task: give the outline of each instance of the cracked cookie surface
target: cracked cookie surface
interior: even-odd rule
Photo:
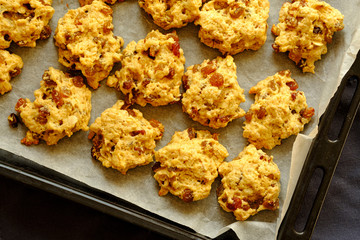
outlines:
[[[332,38],[334,33],[343,29],[344,27],[343,20],[344,16],[336,9],[332,7],[327,3],[323,1],[313,0],[293,0],[291,3],[289,2],[284,3],[280,11],[278,24],[273,26],[271,30],[273,34],[277,36],[273,45],[273,49],[277,52],[289,52],[288,56],[292,60],[305,72],[309,72],[314,73],[315,67],[314,62],[321,59],[321,55],[327,53],[327,43],[332,43]]]
[[[139,6],[145,10],[150,15],[154,21],[154,23],[166,30],[173,28],[180,28],[187,25],[189,22],[193,22],[199,15],[200,10],[199,9],[202,4],[202,0],[164,0],[139,0]]]
[[[19,98],[14,110],[18,111],[23,122],[29,130],[25,138],[20,141],[26,145],[38,144],[39,140],[43,140],[49,145],[54,145],[61,139],[66,136],[70,137],[75,132],[80,130],[87,131],[90,117],[91,107],[91,91],[84,85],[82,77],[78,76],[72,77],[62,72],[51,67],[43,74],[43,80],[40,82],[41,88],[34,91],[35,99],[33,103],[29,99]]]
[[[141,40],[137,43],[133,41],[128,44],[122,53],[121,62],[122,68],[113,75],[108,78],[107,85],[113,87],[122,92],[125,96],[125,101],[129,104],[137,103],[142,106],[149,104],[156,106],[165,105],[180,101],[180,89],[181,81],[184,71],[185,58],[183,54],[183,50],[180,48],[179,39],[175,32],[167,34],[163,34],[156,30],[147,34],[146,38]]]
[[[225,127],[230,121],[245,116],[245,111],[239,107],[239,104],[245,101],[244,91],[239,85],[237,81],[236,70],[236,66],[232,58],[229,54],[226,58],[218,57],[212,60],[205,60],[203,63],[194,65],[189,67],[183,78],[183,83],[186,90],[182,99],[183,111],[189,114],[192,119],[199,122],[203,125],[215,128]]]
[[[10,83],[11,78],[15,77],[21,73],[21,69],[23,68],[23,62],[20,56],[11,53],[5,50],[0,50],[0,94],[2,95],[12,90],[12,87]]]
[[[12,41],[22,47],[36,47],[36,40],[41,39],[46,39],[50,37],[51,33],[49,22],[54,14],[54,10],[51,5],[53,0],[0,0],[0,49],[9,48]]]
[[[94,158],[102,162],[102,165],[108,168],[113,168],[124,174],[131,168],[135,168],[136,166],[147,165],[153,161],[154,150],[156,146],[155,141],[161,139],[164,130],[164,126],[156,120],[146,120],[140,111],[135,109],[129,109],[121,99],[114,106],[105,110],[95,121],[90,127],[89,139],[92,139],[93,145],[91,151],[93,158]]]
[[[268,0],[211,0],[203,5],[199,17],[195,22],[195,24],[200,25],[199,37],[204,44],[210,47],[219,49],[221,53],[234,55],[245,50],[258,50],[266,42],[266,34],[268,26],[267,21],[269,14],[269,4]]]
[[[281,71],[259,82],[253,87],[249,91],[250,94],[255,94],[255,101],[251,106],[245,117],[243,136],[248,139],[249,142],[255,145],[258,149],[261,148],[271,149],[277,145],[281,145],[281,140],[287,138],[292,135],[296,135],[304,129],[304,125],[310,122],[311,118],[314,114],[314,109],[306,104],[306,98],[304,92],[296,90],[298,86],[297,82],[291,78],[291,74],[289,70],[284,71]]]
[[[99,82],[107,77],[112,69],[114,64],[120,61],[120,49],[123,44],[123,39],[113,35],[112,10],[108,5],[100,1],[94,1],[91,5],[87,5],[76,9],[69,10],[63,17],[59,19],[54,38],[55,40],[55,45],[59,47],[59,62],[65,66],[74,70],[80,70],[86,78],[89,85],[95,89],[99,87]]]
[[[273,157],[268,155],[261,150],[257,150],[255,146],[250,144],[234,159],[229,162],[223,162],[219,168],[219,175],[222,177],[221,184],[217,190],[218,202],[223,209],[228,212],[233,212],[237,220],[243,221],[263,210],[275,210],[279,208],[279,201],[278,197],[280,192],[280,171],[278,167],[273,161]]]
[[[217,140],[218,134],[212,134],[208,131],[202,130],[197,131],[192,128],[180,132],[175,132],[170,142],[164,147],[155,153],[156,164],[152,167],[155,173],[154,177],[160,186],[159,195],[164,196],[169,192],[186,202],[190,202],[200,200],[206,198],[210,193],[212,183],[218,175],[218,167],[228,155],[227,150]]]

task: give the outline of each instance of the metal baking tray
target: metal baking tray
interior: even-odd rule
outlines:
[[[339,87],[333,98],[331,99],[327,109],[320,119],[319,128],[319,132],[313,142],[306,159],[291,201],[288,210],[280,227],[278,233],[278,240],[289,239],[309,239],[313,231],[333,175],[347,137],[360,103],[360,89],[359,85],[360,77],[360,53],[358,53],[356,60],[348,72],[343,78]],[[6,177],[10,178],[41,189],[100,211],[126,221],[170,237],[177,239],[209,239],[211,238],[195,232],[189,228],[145,210],[133,204],[107,193],[94,188],[22,157],[9,152],[5,150],[0,149],[0,173]],[[304,198],[312,177],[317,168],[324,172],[314,201],[304,227],[303,231],[295,231],[295,224]],[[344,119],[343,124],[336,139],[329,139],[329,130],[344,91],[349,80],[356,81],[357,83],[348,112]],[[219,239],[234,239],[234,234],[229,231],[216,238]]]

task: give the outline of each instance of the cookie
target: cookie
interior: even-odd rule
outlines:
[[[119,100],[114,106],[104,111],[95,121],[90,127],[89,139],[92,139],[93,145],[91,151],[93,158],[101,161],[103,166],[116,169],[124,175],[131,168],[151,163],[153,160],[155,146],[155,140],[161,139],[164,129],[163,125],[159,122],[155,120],[146,120],[140,111],[135,109],[129,109],[128,106],[123,101]]]
[[[194,120],[199,122],[203,125],[215,128],[225,127],[231,121],[245,115],[245,111],[239,107],[239,104],[245,101],[244,90],[239,85],[237,81],[236,70],[236,66],[232,58],[229,54],[226,58],[218,57],[213,60],[206,60],[201,64],[199,64],[188,67],[183,79],[183,85],[186,91],[183,95],[182,101],[183,111],[187,113]]]
[[[129,43],[122,53],[121,62],[122,68],[113,75],[108,78],[107,85],[115,88],[124,94],[126,103],[131,104],[136,103],[142,106],[149,104],[156,106],[165,105],[176,102],[180,100],[180,90],[181,80],[184,70],[185,58],[183,54],[183,50],[180,48],[179,39],[175,32],[163,35],[158,30],[149,32],[146,37],[137,43],[133,41]]]
[[[92,4],[92,2],[96,1],[94,0],[79,0],[79,1],[80,6],[84,7],[83,6]],[[99,0],[102,1],[107,4],[111,5],[116,3],[117,2],[121,2],[125,0]]]
[[[267,23],[267,19],[269,15],[269,4],[268,0],[211,0],[204,4],[200,12],[199,18],[195,22],[195,24],[200,25],[199,35],[201,42],[210,47],[219,49],[221,53],[233,55],[248,49],[257,50],[266,42]]]
[[[55,45],[59,47],[59,62],[65,66],[75,70],[81,70],[82,74],[86,77],[88,84],[95,89],[99,87],[99,82],[108,76],[115,63],[120,61],[120,49],[123,44],[123,39],[113,35],[112,10],[108,5],[100,1],[95,1],[90,5],[67,11],[63,18],[60,18],[55,32]]]
[[[197,131],[191,128],[181,132],[175,132],[170,142],[164,147],[155,153],[156,164],[153,167],[155,180],[160,184],[159,196],[164,196],[169,192],[186,202],[190,202],[200,200],[206,198],[210,192],[212,183],[218,175],[218,167],[228,155],[227,149],[219,143],[217,134],[212,134],[208,131],[203,130]]]
[[[51,67],[43,75],[43,79],[40,83],[41,87],[34,92],[35,99],[32,103],[29,99],[19,98],[14,110],[18,111],[23,122],[29,130],[25,138],[20,141],[26,145],[38,144],[39,140],[43,140],[49,145],[54,145],[61,139],[66,136],[70,137],[75,132],[80,130],[87,131],[90,117],[91,107],[91,91],[84,85],[82,77],[78,76],[72,77]]]
[[[0,49],[4,49],[9,48],[12,41],[22,47],[36,47],[36,40],[49,38],[51,34],[51,30],[49,23],[54,13],[54,10],[51,5],[53,0],[0,0]]]
[[[280,11],[278,24],[273,26],[271,30],[273,34],[277,36],[273,45],[273,49],[277,52],[289,52],[288,56],[292,60],[301,68],[303,72],[309,72],[314,73],[315,67],[314,62],[321,59],[321,55],[327,53],[327,43],[332,43],[332,38],[334,33],[343,29],[344,27],[343,20],[344,16],[336,9],[332,7],[327,3],[323,1],[313,0],[294,0],[291,2],[285,2]]]
[[[273,157],[268,155],[261,150],[257,150],[255,146],[250,144],[234,159],[230,162],[223,162],[219,168],[219,174],[221,177],[221,184],[217,190],[218,202],[223,209],[228,212],[233,212],[237,220],[243,221],[263,210],[275,210],[279,208],[279,201],[278,197],[280,192],[280,171],[278,167],[273,161]]]
[[[187,25],[189,22],[193,22],[199,15],[200,10],[199,9],[202,4],[202,0],[180,0],[182,1],[170,0],[165,1],[159,0],[139,0],[139,6],[145,10],[153,19],[154,23],[166,30],[173,28],[180,28]]]
[[[12,54],[5,50],[0,50],[0,94],[2,95],[6,93],[7,92],[11,91],[12,87],[10,83],[11,78],[15,77],[21,73],[21,69],[23,68],[23,62],[20,56],[16,55],[17,54]]]
[[[291,74],[289,70],[281,71],[257,83],[257,85],[251,88],[249,92],[251,94],[255,94],[255,101],[251,106],[245,117],[243,136],[248,139],[249,142],[255,145],[258,149],[261,148],[271,149],[277,145],[281,145],[281,140],[287,138],[292,135],[296,135],[304,129],[304,125],[310,122],[311,118],[314,114],[314,109],[307,106],[306,99],[304,92],[296,90],[298,86],[297,82],[291,78]]]

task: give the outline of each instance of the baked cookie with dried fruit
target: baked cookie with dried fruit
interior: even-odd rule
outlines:
[[[93,145],[91,152],[93,158],[102,162],[102,165],[108,168],[113,168],[125,175],[129,168],[134,168],[137,166],[146,165],[152,162],[155,148],[155,140],[161,139],[165,127],[159,122],[155,120],[146,120],[140,111],[135,109],[130,109],[123,101],[119,100],[114,106],[105,110],[95,121],[90,127],[89,139],[92,139]]]
[[[190,202],[200,200],[206,198],[210,192],[212,183],[218,175],[217,169],[223,161],[228,155],[227,149],[219,143],[217,134],[212,134],[208,131],[203,130],[197,131],[191,128],[181,132],[175,132],[170,142],[164,147],[155,153],[156,164],[153,167],[155,180],[160,184],[159,196],[164,196],[169,192],[186,202]]]
[[[146,37],[137,43],[133,41],[128,44],[122,53],[121,60],[122,68],[113,75],[108,78],[107,83],[108,87],[113,87],[122,92],[125,96],[125,102],[128,104],[136,103],[142,106],[149,104],[156,106],[165,105],[180,101],[180,89],[181,81],[184,71],[185,58],[179,43],[179,39],[176,33],[163,34],[157,30],[149,32]]]
[[[35,99],[33,103],[28,99],[20,98],[15,106],[15,110],[20,113],[22,121],[28,129],[26,136],[21,142],[26,145],[38,144],[39,140],[43,140],[49,145],[54,145],[61,139],[66,136],[70,137],[75,132],[80,130],[87,131],[90,117],[91,107],[91,91],[84,85],[82,77],[78,76],[72,77],[62,72],[51,67],[43,75],[43,80],[40,82],[41,88],[34,91]]]
[[[220,205],[225,211],[233,213],[237,220],[243,221],[263,210],[275,210],[279,208],[280,178],[280,171],[277,165],[273,161],[273,157],[268,155],[261,150],[257,150],[255,146],[250,144],[234,159],[230,162],[223,162],[219,168],[219,174],[221,177],[221,184],[217,190],[218,201]]]
[[[183,95],[182,101],[183,111],[189,114],[192,119],[199,122],[203,125],[215,128],[225,127],[230,121],[245,116],[245,111],[239,107],[239,104],[245,101],[244,91],[239,85],[237,81],[236,70],[236,66],[232,58],[229,54],[226,58],[218,57],[212,60],[205,60],[203,63],[194,65],[187,68],[187,71],[183,77],[183,85],[186,91]]]
[[[173,28],[180,28],[187,25],[189,22],[193,22],[199,15],[200,10],[199,9],[202,4],[202,0],[165,0],[167,1],[159,0],[139,0],[139,6],[145,10],[152,18],[154,23],[166,30]]]
[[[65,66],[74,70],[80,70],[86,78],[89,85],[95,89],[99,87],[99,82],[107,77],[112,69],[114,64],[120,61],[120,49],[123,44],[123,39],[113,35],[112,13],[112,9],[102,1],[95,1],[91,4],[75,9],[69,10],[63,17],[59,19],[55,34],[55,45],[59,47],[59,62]]]
[[[52,6],[52,0],[0,0],[0,49],[5,49],[10,47],[11,41],[22,47],[35,47],[37,39],[46,39],[50,37],[51,33],[51,29],[49,23],[54,13],[54,9]]]
[[[259,82],[253,87],[249,91],[250,94],[255,94],[255,101],[251,106],[245,116],[246,120],[243,127],[243,136],[248,139],[249,142],[255,145],[258,149],[262,148],[271,149],[277,145],[281,145],[281,140],[287,138],[292,135],[296,135],[304,129],[304,125],[310,122],[311,118],[314,114],[314,109],[306,104],[306,98],[304,92],[296,90],[298,86],[297,82],[291,78],[291,73],[288,69],[284,71],[281,71]]]
[[[273,45],[273,49],[277,52],[289,52],[288,56],[292,60],[305,72],[309,72],[314,73],[315,67],[314,62],[321,59],[321,55],[327,53],[327,43],[332,43],[332,38],[334,33],[343,29],[344,27],[343,20],[344,16],[336,9],[324,1],[314,0],[294,0],[291,2],[285,2],[280,11],[278,24],[273,26],[271,30],[273,34],[277,36]]]
[[[0,94],[2,95],[12,90],[12,87],[10,83],[11,78],[15,77],[21,73],[21,69],[23,68],[23,62],[20,56],[11,53],[5,50],[0,50]]]
[[[201,42],[210,47],[219,49],[221,53],[234,55],[245,50],[259,50],[266,40],[266,34],[268,26],[267,21],[269,14],[269,0],[210,0],[204,4],[200,12],[199,18],[195,22],[196,25],[200,25],[199,35]]]

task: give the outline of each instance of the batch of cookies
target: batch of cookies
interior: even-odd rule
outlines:
[[[204,3],[200,0],[138,0],[139,6],[149,14],[154,23],[166,30],[183,27],[191,21],[200,26],[199,39],[207,46],[218,49],[223,55],[211,60],[207,60],[184,69],[185,59],[180,40],[175,31],[165,34],[153,29],[144,39],[137,42],[131,41],[122,52],[123,38],[113,35],[112,10],[109,5],[116,4],[117,0],[79,0],[81,7],[68,11],[58,22],[54,37],[58,50],[59,62],[69,69],[68,74],[50,67],[43,75],[33,102],[26,98],[19,98],[15,108],[19,115],[11,114],[8,119],[11,126],[16,126],[18,122],[23,122],[29,130],[20,142],[26,145],[38,144],[41,139],[50,146],[80,130],[89,131],[88,137],[92,142],[91,155],[106,167],[116,169],[124,175],[131,168],[152,163],[154,156],[156,161],[152,168],[155,173],[154,177],[160,186],[159,195],[163,196],[169,192],[186,202],[198,201],[209,196],[213,181],[220,175],[222,179],[217,192],[219,205],[226,211],[233,212],[237,220],[244,220],[264,209],[275,210],[279,208],[280,172],[272,157],[263,152],[261,148],[270,149],[281,144],[281,140],[300,133],[314,114],[314,109],[307,106],[304,92],[297,90],[298,85],[287,69],[258,82],[248,93],[255,94],[255,101],[246,113],[239,105],[245,101],[244,91],[237,82],[236,67],[232,55],[248,50],[257,50],[265,44],[270,4],[268,0],[211,0]],[[278,24],[273,26],[271,30],[276,37],[272,47],[277,52],[288,52],[290,58],[305,72],[314,72],[314,62],[327,52],[326,44],[331,42],[333,33],[343,29],[343,14],[321,0],[294,0],[284,3],[280,11]],[[0,90],[1,96],[12,89],[9,80],[19,74],[24,65],[20,57],[6,50],[12,42],[22,47],[35,47],[37,39],[47,39],[51,34],[49,23],[54,12],[51,0],[0,0]],[[158,120],[146,120],[140,111],[131,107],[135,103],[141,106],[161,106],[181,102],[183,111],[200,124],[216,129],[226,127],[232,120],[244,117],[243,136],[250,142],[237,157],[229,162],[223,161],[228,155],[226,148],[218,142],[218,134],[191,128],[175,133],[169,144],[155,152],[156,141],[162,138],[164,127]],[[100,81],[107,79],[108,86],[122,92],[125,98],[106,110],[88,127],[91,109],[91,92],[86,85],[97,90]],[[109,76],[111,70],[116,62],[121,62],[121,69]],[[184,94],[179,91],[182,83]]]

